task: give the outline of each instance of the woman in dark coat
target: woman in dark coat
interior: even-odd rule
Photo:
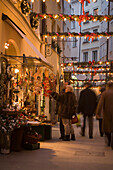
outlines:
[[[98,120],[101,116],[101,110],[103,107],[103,119],[102,126],[103,134],[104,132],[108,140],[108,146],[112,145],[111,146],[113,150],[113,139],[111,141],[111,138],[113,138],[113,86],[113,82],[109,82],[108,85],[108,89],[104,92],[102,94],[100,98],[99,102],[97,106],[96,115],[96,116]]]
[[[54,92],[51,94],[54,99],[61,103],[58,109],[58,114],[60,118],[61,118],[64,126],[65,132],[65,136],[64,140],[69,141],[70,139],[70,133],[71,135],[71,140],[75,140],[74,130],[72,125],[71,122],[72,116],[76,114],[76,103],[77,105],[76,97],[73,91],[73,89],[71,85],[67,85],[65,91],[65,93],[63,94],[59,94],[55,92]]]

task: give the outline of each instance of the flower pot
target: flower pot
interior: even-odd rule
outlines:
[[[2,132],[1,137],[1,153],[4,154],[9,154],[10,152],[10,135],[8,134],[3,133],[5,134],[3,134]]]

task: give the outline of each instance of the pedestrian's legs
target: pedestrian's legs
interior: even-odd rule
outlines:
[[[71,120],[69,120],[70,130],[71,136],[71,140],[75,140],[75,137],[73,125],[72,126]]]
[[[83,127],[81,129],[81,135],[84,136],[85,136],[85,132],[86,122],[86,117],[87,116],[83,115]]]
[[[111,147],[113,151],[113,133],[111,133]]]
[[[60,139],[63,139],[65,134],[64,130],[64,126],[62,122],[62,119],[60,117],[60,131],[61,135]]]
[[[64,140],[69,141],[70,139],[70,122],[69,124],[70,120],[68,119],[66,119],[62,118],[62,122],[64,126],[65,132],[65,136]]]
[[[89,138],[93,138],[93,116],[88,116],[89,128]]]
[[[105,131],[105,136],[107,139],[107,145],[110,146],[111,142],[111,133],[106,133]]]
[[[102,119],[99,119],[99,128],[100,136],[102,137],[103,136],[102,127]]]

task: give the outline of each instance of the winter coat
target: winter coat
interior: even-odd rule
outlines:
[[[112,87],[110,88],[104,92],[102,93],[101,97],[97,106],[96,112],[96,116],[98,119],[101,115],[101,110],[103,107],[103,122],[102,126],[103,132],[109,133],[113,132],[113,89]]]
[[[71,119],[73,115],[77,114],[76,113],[76,105],[77,103],[75,94],[72,92],[68,92],[63,94],[59,94],[55,92],[54,92],[51,94],[53,98],[59,102],[60,102],[60,104],[58,108],[58,114],[60,118]]]
[[[99,119],[103,119],[103,109],[102,107],[100,114]],[[97,103],[99,103],[100,98],[102,94],[99,94],[97,97]]]
[[[89,88],[85,88],[87,89],[82,90],[80,94],[80,97],[78,103],[78,113],[82,112],[83,115],[87,116],[91,116],[95,114],[95,112],[97,104],[97,97],[95,93]]]

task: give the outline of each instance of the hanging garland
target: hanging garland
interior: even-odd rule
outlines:
[[[47,32],[48,33],[44,34],[45,38],[50,37],[54,38],[54,39],[58,37],[61,37],[61,39],[65,38],[78,37],[76,38],[81,37],[85,37],[85,38],[89,37],[89,40],[92,39],[92,41],[97,38],[101,38],[102,36],[107,38],[108,40],[110,36],[113,36],[113,32],[104,32],[98,33],[100,32],[94,33],[89,32],[81,33],[71,32],[73,33],[69,32],[62,33],[56,32],[58,33],[51,32],[53,33]]]
[[[30,9],[31,11],[30,5],[27,0],[22,0],[21,5],[21,9],[23,14],[27,15],[30,14]]]
[[[40,20],[47,19],[53,19],[51,20],[55,19],[62,20],[66,21],[64,20],[74,21],[76,20],[78,22],[86,22],[87,20],[91,21],[95,21],[99,20],[100,22],[103,21],[107,21],[105,22],[113,20],[113,15],[97,15],[99,16],[85,14],[83,15],[74,15],[60,14],[46,14],[36,13],[38,14],[34,13],[35,14],[37,19],[42,19]]]

